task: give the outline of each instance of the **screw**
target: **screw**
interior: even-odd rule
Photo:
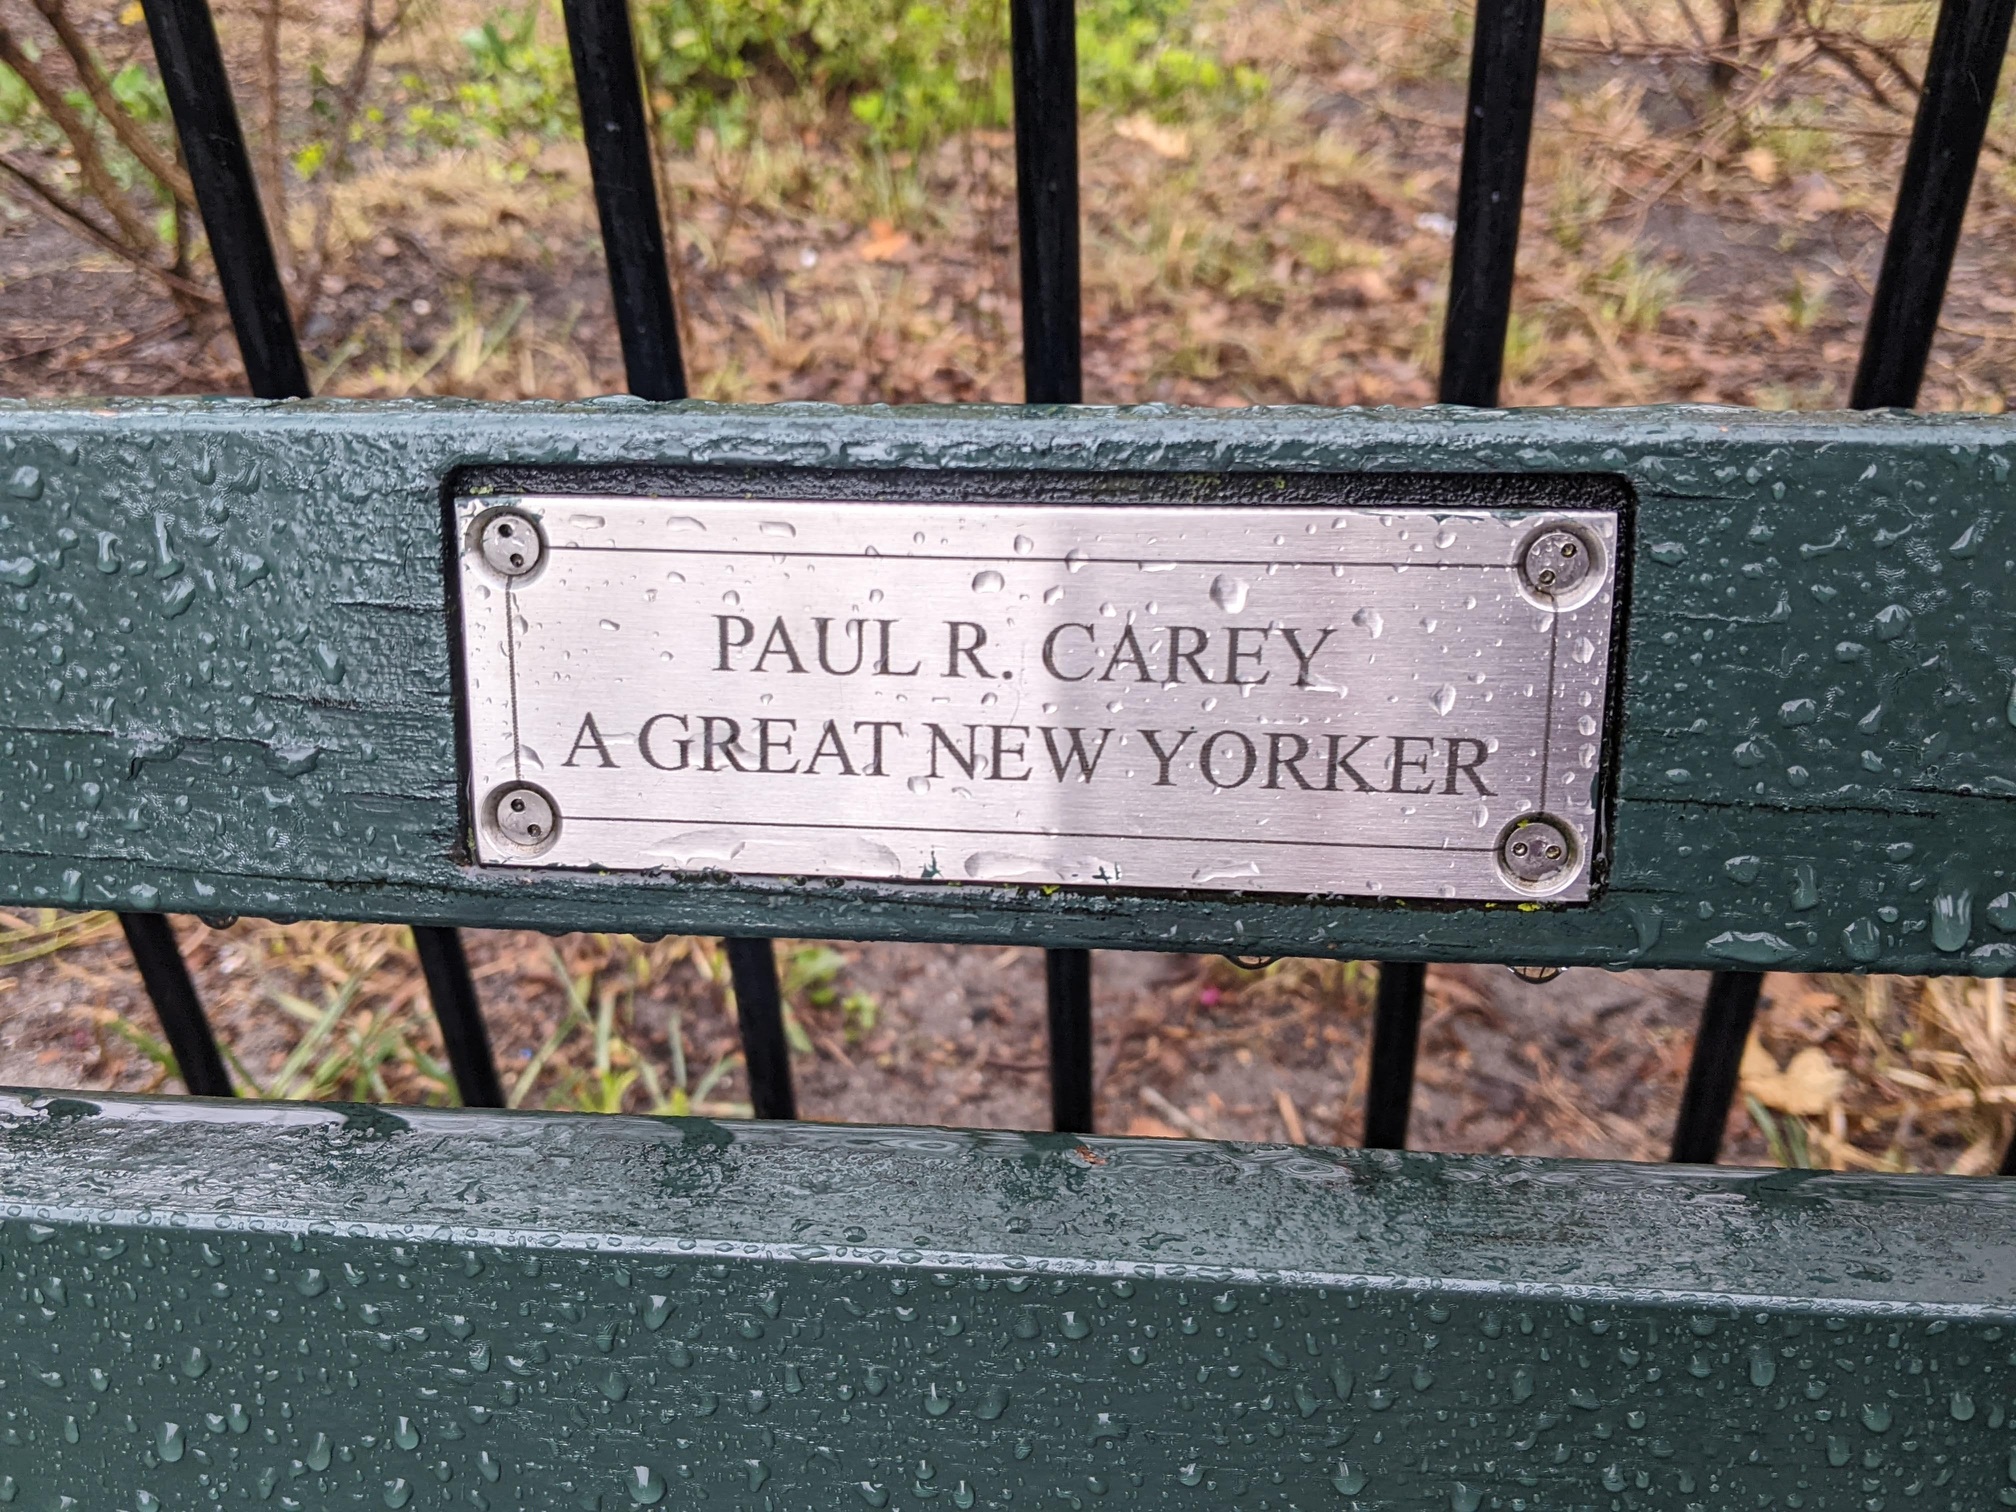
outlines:
[[[528,784],[509,784],[494,791],[488,805],[490,825],[496,836],[509,846],[527,854],[538,854],[550,848],[557,838],[561,818],[550,796],[540,789]]]
[[[1520,571],[1529,588],[1543,598],[1556,598],[1570,593],[1587,578],[1594,565],[1594,553],[1583,537],[1573,530],[1558,527],[1543,531],[1528,541],[1521,558]]]
[[[529,516],[513,511],[499,511],[485,520],[480,533],[479,544],[482,555],[491,568],[506,577],[522,577],[532,572],[543,558],[545,547],[538,526]]]
[[[1560,822],[1544,816],[1525,816],[1509,826],[1500,839],[1499,854],[1502,865],[1513,880],[1530,886],[1551,883],[1567,873],[1575,863],[1575,846],[1570,834]]]
[[[1563,974],[1564,968],[1556,966],[1517,966],[1507,968],[1514,977],[1528,984],[1543,985],[1557,979]]]

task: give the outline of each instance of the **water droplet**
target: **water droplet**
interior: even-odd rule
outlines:
[[[1042,597],[1043,602],[1047,605],[1054,605],[1062,601],[1065,592],[1061,585],[1052,585],[1044,590]],[[2012,724],[2016,724],[2016,691],[2012,691],[2012,713],[2011,718]]]
[[[1748,1370],[1751,1383],[1760,1389],[1770,1387],[1776,1379],[1777,1365],[1766,1346],[1758,1345],[1750,1349],[1748,1357]]]
[[[1177,1474],[1179,1483],[1187,1487],[1193,1487],[1201,1483],[1203,1479],[1203,1470],[1200,1463],[1192,1462],[1179,1468]]]
[[[627,1484],[630,1499],[637,1506],[654,1506],[664,1498],[667,1488],[665,1479],[651,1466],[637,1465],[632,1468]]]
[[[973,1506],[977,1495],[964,1479],[958,1481],[951,1494],[951,1498],[955,1506],[965,1512]]]
[[[1005,587],[1005,579],[999,571],[989,568],[975,574],[971,582],[972,590],[976,592],[999,592]]]
[[[674,1306],[666,1296],[653,1294],[650,1298],[644,1320],[647,1330],[655,1332],[662,1328],[671,1315]]]
[[[1035,542],[1028,535],[1018,533],[1013,539],[1013,549],[1017,555],[1029,555],[1035,550]]]
[[[1949,1409],[1954,1421],[1964,1422],[1971,1421],[1975,1415],[1976,1409],[1972,1397],[1964,1391],[1956,1390],[1952,1393]]]
[[[1213,580],[1209,589],[1210,598],[1227,613],[1236,614],[1243,610],[1249,591],[1249,585],[1245,580],[1226,574],[1218,574]]]
[[[1352,623],[1367,630],[1372,638],[1376,639],[1382,635],[1384,626],[1383,615],[1375,608],[1369,606],[1358,609],[1352,616]]]
[[[1896,603],[1887,606],[1875,616],[1876,638],[1881,641],[1890,641],[1902,636],[1909,628],[1912,614],[1903,606]]]
[[[1939,892],[1932,901],[1931,938],[1936,948],[1947,953],[1965,950],[1971,930],[1971,890],[1959,889]]]
[[[923,1405],[928,1416],[937,1417],[945,1415],[953,1405],[953,1399],[948,1395],[942,1393],[934,1381],[928,1385]]]
[[[1458,1481],[1452,1486],[1451,1495],[1452,1512],[1478,1512],[1482,1499],[1484,1489],[1480,1486],[1474,1486]]]
[[[1090,560],[1090,555],[1081,547],[1072,547],[1065,553],[1065,561],[1068,571],[1075,573],[1081,570]]]
[[[383,1501],[388,1508],[397,1509],[405,1507],[412,1498],[412,1488],[409,1482],[402,1477],[387,1481],[384,1486]]]
[[[161,1460],[166,1463],[179,1463],[184,1456],[186,1445],[184,1430],[180,1424],[165,1420],[158,1428],[156,1449]]]
[[[396,1419],[392,1439],[396,1446],[404,1450],[412,1450],[418,1447],[421,1436],[409,1417],[401,1416]]]
[[[602,1394],[613,1402],[621,1402],[627,1398],[629,1387],[627,1380],[619,1371],[611,1370],[599,1383]]]
[[[207,1356],[199,1346],[191,1345],[184,1354],[181,1363],[181,1372],[191,1379],[201,1378],[207,1371],[210,1365]]]
[[[1871,1432],[1881,1433],[1887,1431],[1892,1422],[1892,1410],[1888,1404],[1879,1402],[1866,1404],[1861,1408],[1861,1420]]]
[[[858,1482],[858,1489],[863,1500],[870,1507],[880,1509],[887,1505],[889,1494],[886,1488],[868,1481]]]
[[[984,1394],[975,1408],[975,1416],[984,1421],[992,1421],[1001,1417],[1009,1404],[1010,1396],[1006,1388],[997,1385],[989,1388]]]
[[[1067,1310],[1062,1315],[1060,1330],[1066,1338],[1074,1340],[1082,1339],[1090,1333],[1092,1326],[1075,1311]]]
[[[1451,711],[1456,701],[1457,691],[1453,684],[1443,684],[1433,693],[1431,701],[1438,715],[1447,716]]]
[[[1366,1472],[1360,1467],[1345,1461],[1340,1461],[1332,1478],[1332,1484],[1339,1493],[1348,1496],[1355,1496],[1362,1490],[1368,1479]]]
[[[764,521],[759,524],[759,532],[766,536],[782,538],[793,538],[796,534],[795,526],[786,521]]]

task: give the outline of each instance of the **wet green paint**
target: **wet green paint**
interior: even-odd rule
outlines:
[[[1979,1180],[1642,1167],[984,1133],[21,1096],[0,1098],[0,1499],[28,1508],[296,1507],[781,1508],[1374,1508],[1980,1508],[2016,1504],[2010,1413],[2016,1405],[2016,1184]]]

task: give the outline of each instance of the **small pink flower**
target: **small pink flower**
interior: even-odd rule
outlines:
[[[1208,986],[1201,989],[1198,996],[1198,1000],[1201,1006],[1208,1008],[1217,1006],[1223,995],[1220,989],[1215,986]]]

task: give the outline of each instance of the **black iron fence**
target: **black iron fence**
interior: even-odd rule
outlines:
[[[2009,38],[2016,0],[1943,0],[1850,401],[1855,408],[1913,407],[1925,370]],[[1476,16],[1440,381],[1443,404],[1495,406],[1507,333],[1544,17],[1544,0],[1481,0]],[[677,401],[687,392],[650,129],[626,0],[565,0],[564,11],[629,389],[640,398]],[[309,388],[207,0],[144,0],[148,27],[253,394],[274,399],[307,397]],[[1025,399],[1033,405],[1082,401],[1075,23],[1071,0],[1011,0]],[[1710,982],[1670,1152],[1675,1162],[1715,1161],[1760,993],[1757,973],[1719,971]],[[234,1090],[167,920],[158,914],[125,913],[125,934],[189,1091],[227,1097]],[[1405,1146],[1426,967],[1397,961],[1380,967],[1364,1128],[1368,1147]],[[454,929],[414,927],[415,943],[462,1102],[497,1107],[504,1100],[462,943]],[[727,941],[752,1104],[757,1118],[788,1119],[796,1114],[776,965],[769,940]],[[1092,960],[1087,950],[1051,950],[1046,972],[1054,1127],[1089,1132],[1093,1122]],[[2001,1169],[2016,1175],[2016,1144]]]

